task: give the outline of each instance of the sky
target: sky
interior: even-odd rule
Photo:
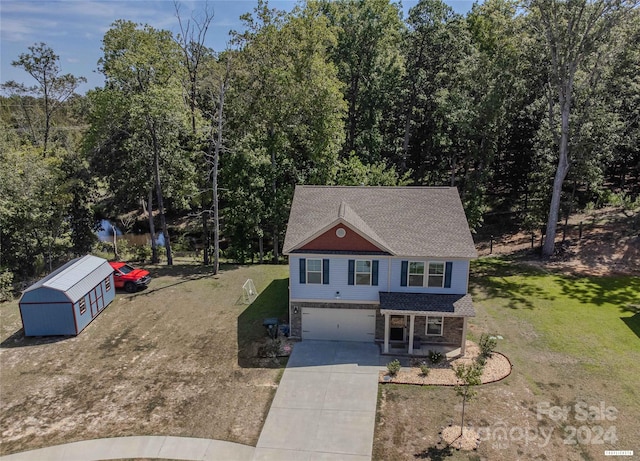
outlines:
[[[20,0],[0,0],[0,83],[12,80],[32,86],[35,82],[23,69],[12,66],[11,62],[18,59],[20,54],[28,52],[28,47],[41,42],[46,43],[60,58],[61,74],[71,73],[77,77],[85,77],[88,81],[78,89],[79,94],[93,88],[103,86],[103,77],[97,70],[97,61],[102,55],[101,42],[104,35],[114,21],[121,19],[146,24],[158,29],[167,29],[176,34],[179,28],[173,0]],[[213,7],[214,16],[205,44],[218,52],[226,48],[230,30],[241,30],[242,24],[239,18],[243,13],[251,12],[257,3],[257,0],[209,0],[208,4]],[[205,0],[179,0],[182,21],[205,8]],[[471,9],[473,1],[461,0],[444,0],[457,12],[463,14]],[[297,3],[293,0],[285,1],[271,1],[268,5],[273,8],[289,10]],[[418,0],[403,0],[404,12],[416,4]]]

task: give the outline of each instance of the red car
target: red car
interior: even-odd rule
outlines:
[[[123,262],[108,262],[114,270],[114,283],[116,288],[124,288],[127,292],[132,293],[138,291],[138,289],[146,287],[150,283],[151,279],[148,271],[141,269],[137,269]]]

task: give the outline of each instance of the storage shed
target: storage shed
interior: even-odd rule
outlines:
[[[115,297],[115,288],[112,268],[106,260],[90,255],[70,261],[24,291],[19,302],[20,310],[25,336],[68,335],[78,335]]]

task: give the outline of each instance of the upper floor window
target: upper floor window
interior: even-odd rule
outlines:
[[[307,283],[312,284],[322,284],[322,259],[307,259]]]
[[[445,274],[445,262],[430,262],[428,268],[428,278],[427,287],[438,287],[440,288],[444,286]]]
[[[443,288],[451,288],[452,284],[453,261],[434,261],[430,262],[414,261],[401,261],[400,282],[400,286],[405,287],[409,286],[414,287]]]
[[[408,285],[413,286],[422,287],[424,284],[425,262],[410,262],[408,266]]]
[[[374,286],[378,286],[379,260],[348,260],[348,285]]]
[[[369,260],[356,260],[355,265],[355,285],[371,285],[372,266],[372,262]]]
[[[311,259],[299,258],[299,284],[320,284],[329,285],[329,277],[330,259]]]

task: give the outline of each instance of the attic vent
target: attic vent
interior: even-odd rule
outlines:
[[[346,202],[342,201],[339,208],[339,215],[338,213],[339,218],[344,218],[346,210],[347,205]]]
[[[345,237],[346,233],[346,230],[343,228],[338,228],[335,233],[338,238],[342,238]]]

